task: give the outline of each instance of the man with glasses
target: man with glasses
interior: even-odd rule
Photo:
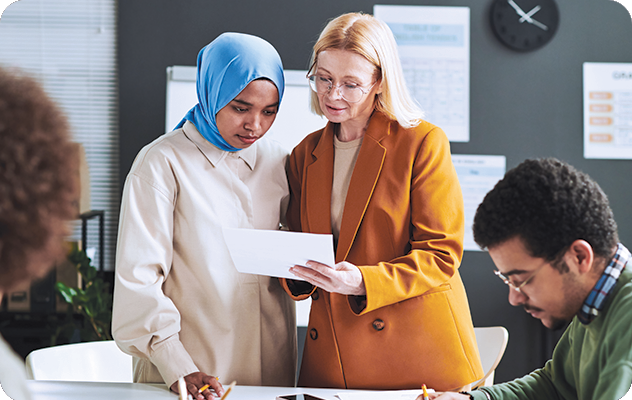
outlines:
[[[550,158],[525,161],[512,170],[488,193],[476,212],[473,229],[476,243],[488,251],[497,268],[495,272],[509,287],[509,303],[520,307],[551,329],[559,329],[571,322],[555,348],[552,358],[543,367],[522,378],[469,393],[448,393],[431,395],[440,399],[524,399],[621,399],[632,385],[632,268],[629,251],[619,242],[616,224],[606,196],[597,184],[589,176],[556,159]]]

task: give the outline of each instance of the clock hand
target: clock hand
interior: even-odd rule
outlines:
[[[530,17],[531,21],[528,20],[526,21],[542,29],[543,30],[547,31],[548,29],[548,27],[540,22]]]
[[[508,0],[508,4],[523,18],[528,21],[531,19],[529,15],[528,17],[527,14],[512,0]]]
[[[532,10],[525,14],[525,16],[521,17],[519,21],[521,23],[525,22],[527,19],[527,17],[530,17],[536,13],[541,9],[540,5],[535,6]]]
[[[521,17],[522,20],[522,18],[529,23],[534,25],[546,31],[548,28],[547,26],[534,19],[529,15],[522,10],[513,0],[508,0],[508,2],[512,8],[514,8],[516,11]],[[531,9],[530,14],[532,10]]]

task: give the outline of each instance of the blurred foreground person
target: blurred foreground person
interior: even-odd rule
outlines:
[[[66,118],[37,82],[19,72],[0,68],[0,298],[20,285],[42,277],[66,254],[63,241],[68,232],[66,221],[77,217],[78,182],[75,178],[78,158],[72,157],[74,147],[70,140]],[[16,400],[26,400],[31,398],[27,388],[24,363],[0,336],[0,384],[7,395]]]

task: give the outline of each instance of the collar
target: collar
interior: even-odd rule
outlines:
[[[228,156],[238,157],[244,161],[252,171],[254,169],[256,164],[257,150],[257,142],[245,149],[235,152],[230,152],[222,150],[217,147],[203,137],[192,122],[186,121],[182,128],[186,137],[194,143],[212,165],[216,167]]]
[[[602,275],[586,299],[578,314],[578,318],[583,325],[588,324],[597,317],[604,306],[607,299],[618,280],[620,275],[631,256],[627,248],[619,242],[617,249],[612,259],[605,269]]]
[[[363,143],[367,137],[372,139],[378,143],[383,139],[391,134],[391,131],[397,129],[398,125],[396,121],[389,119],[387,115],[378,111],[374,111],[370,118],[368,127],[363,137]],[[328,121],[323,130],[323,132],[319,141],[312,152],[313,155],[317,158],[333,150],[333,138],[337,129],[339,129],[336,124]]]

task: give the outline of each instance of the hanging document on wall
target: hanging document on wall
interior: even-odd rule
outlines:
[[[452,158],[463,193],[465,221],[464,246],[464,250],[475,251],[481,250],[474,241],[472,228],[474,216],[478,207],[487,193],[494,187],[499,180],[503,178],[506,168],[506,157],[495,155],[459,155],[453,154]]]
[[[406,81],[411,94],[424,110],[426,120],[442,128],[451,142],[469,142],[470,30],[470,7],[417,6],[374,5],[374,16],[387,23],[395,36]]]
[[[587,63],[583,64],[584,131],[584,157],[591,159],[632,159],[632,63]]]

